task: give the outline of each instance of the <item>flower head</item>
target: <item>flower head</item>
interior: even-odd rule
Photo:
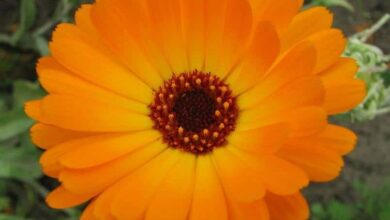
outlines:
[[[343,164],[342,156],[352,150],[356,140],[355,135],[346,129],[327,123],[327,116],[350,110],[365,97],[364,83],[354,78],[356,64],[350,59],[340,58],[345,46],[345,40],[340,31],[331,28],[332,16],[325,8],[314,8],[299,13],[302,0],[203,0],[99,0],[93,4],[83,6],[76,14],[76,24],[59,24],[50,43],[51,56],[40,59],[37,68],[41,84],[49,94],[41,100],[30,102],[25,106],[27,114],[39,122],[31,130],[33,142],[45,150],[40,162],[46,174],[61,181],[61,185],[48,196],[47,201],[53,208],[66,208],[90,201],[81,219],[85,220],[134,219],[204,220],[247,219],[303,220],[308,218],[307,206],[299,191],[311,181],[329,181],[337,176]]]

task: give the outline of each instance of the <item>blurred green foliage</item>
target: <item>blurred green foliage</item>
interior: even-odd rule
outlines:
[[[332,7],[336,6],[343,7],[353,12],[354,8],[348,1],[349,0],[309,0],[307,6],[305,7],[320,6]]]
[[[43,201],[49,191],[58,184],[43,175],[38,161],[41,151],[30,142],[29,129],[34,122],[26,116],[23,109],[26,101],[42,98],[44,93],[38,83],[25,80],[34,78],[35,59],[39,56],[48,55],[48,41],[50,33],[56,24],[60,22],[68,22],[72,20],[74,10],[81,4],[88,1],[82,0],[58,0],[55,6],[54,12],[41,23],[37,21],[38,6],[36,0],[20,0],[20,4],[18,28],[13,33],[0,33],[0,160],[0,220],[71,220],[79,218],[80,212],[77,208],[63,211],[50,209]]]
[[[390,220],[390,181],[386,181],[383,185],[376,188],[370,187],[364,184],[365,183],[355,182],[352,187],[359,193],[359,199],[356,203],[346,202],[341,202],[337,200],[333,200],[326,204],[317,203],[311,204],[312,216],[312,220]]]
[[[342,115],[338,116],[338,118],[354,122],[361,121],[371,120],[380,115],[390,113],[390,70],[389,65],[390,59],[390,55],[385,55],[380,48],[366,42],[371,36],[390,20],[390,14],[386,14],[372,27],[349,38],[349,42],[346,50],[344,54],[345,56],[354,58],[357,62],[359,66],[359,70],[357,77],[365,81],[367,86],[367,95],[363,103],[362,103],[352,111]]]

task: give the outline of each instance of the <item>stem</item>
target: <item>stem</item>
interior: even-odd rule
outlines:
[[[61,21],[62,18],[70,12],[73,6],[65,1],[60,1],[57,6],[56,11],[58,11],[58,15],[57,12],[56,12],[54,17],[40,27],[36,30],[34,31],[33,36],[39,36],[44,34],[54,27],[57,23]]]
[[[375,115],[379,116],[380,115],[384,115],[390,113],[390,107],[388,107],[380,109],[375,112]]]
[[[356,34],[352,37],[358,38],[360,41],[365,42],[374,34],[386,24],[390,19],[390,14],[385,14],[379,21],[370,28],[366,30]]]
[[[26,183],[32,187],[34,189],[44,198],[48,194],[48,190],[43,187],[38,183],[34,180],[25,180],[25,184]]]

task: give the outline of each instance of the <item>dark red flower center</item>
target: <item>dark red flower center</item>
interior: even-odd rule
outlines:
[[[174,75],[171,79],[166,81],[162,87],[155,93],[155,98],[153,102],[150,106],[151,112],[150,116],[155,123],[155,128],[161,132],[164,140],[169,146],[196,154],[203,154],[211,152],[216,147],[223,146],[226,142],[226,137],[235,129],[235,125],[238,114],[238,108],[236,104],[236,100],[228,86],[219,78],[208,73],[195,71],[191,73],[183,73],[179,75]]]

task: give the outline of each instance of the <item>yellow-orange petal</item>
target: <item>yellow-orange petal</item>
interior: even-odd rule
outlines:
[[[264,173],[264,180],[266,184],[267,189],[272,192],[279,195],[290,195],[296,192],[304,187],[308,185],[309,181],[308,177],[305,172],[296,166],[289,162],[285,160],[275,156],[269,156],[264,158],[265,162]]]
[[[135,113],[122,108],[97,101],[95,101],[79,97],[64,95],[49,95],[40,101],[36,101],[27,103],[25,111],[30,117],[43,123],[67,129],[79,131],[100,132],[110,132],[133,131],[142,130],[152,128],[153,124],[151,119],[146,115]]]
[[[247,110],[241,111],[237,124],[237,130],[245,130],[258,128],[275,123],[279,123],[285,120],[285,115],[296,109],[311,106],[322,106],[325,94],[325,90],[322,82],[319,77],[313,76],[306,77],[295,80],[291,83],[283,87],[278,91],[263,100],[257,105]]]
[[[285,123],[279,123],[271,125],[255,129],[242,131],[237,130],[230,134],[227,139],[228,143],[235,147],[248,152],[253,153],[257,155],[261,155],[267,153],[273,153],[277,151],[282,145],[286,139],[288,135],[288,125]]]
[[[178,74],[189,70],[186,57],[188,51],[185,46],[185,41],[182,34],[185,29],[182,22],[183,14],[181,11],[185,6],[188,1],[174,0],[168,0],[164,1],[156,0],[145,0],[146,6],[151,19],[151,27],[155,36],[155,40],[160,47],[162,52],[170,65],[173,72]],[[196,8],[192,8],[192,13],[202,13]],[[196,67],[192,67],[194,70]]]
[[[62,186],[60,186],[54,190],[47,196],[46,201],[51,208],[61,209],[73,207],[81,204],[91,199],[94,195],[88,194],[80,195],[69,191]]]
[[[238,102],[240,109],[247,109],[256,105],[260,103],[262,100],[292,81],[302,77],[312,75],[312,71],[315,65],[316,59],[316,54],[313,45],[309,42],[306,41],[299,44],[287,52],[273,65],[267,74],[266,78],[262,80],[259,84],[247,92],[243,94],[239,97]],[[294,66],[294,68],[290,67]]]
[[[125,184],[124,179],[122,182],[121,180],[116,183],[112,185],[103,192],[96,198],[94,203],[95,203],[92,211],[94,216],[95,216],[99,219],[110,220],[116,220],[113,216],[110,208],[109,208],[116,195],[122,190],[122,185]]]
[[[111,185],[128,174],[133,172],[140,167],[147,163],[166,149],[165,144],[160,141],[157,141],[136,151],[108,163],[99,166],[86,169],[64,169],[61,173],[60,180],[66,188],[74,192],[85,194],[92,193],[98,193],[104,190]]]
[[[322,131],[326,128],[327,124],[327,116],[326,112],[323,108],[317,107],[305,107],[307,108],[302,108],[294,111],[286,115],[286,119],[290,124],[290,130],[289,137],[300,137],[309,136],[318,133]]]
[[[354,108],[365,99],[366,95],[366,85],[363,80],[353,79],[349,79],[347,80],[329,81],[325,81],[324,85],[326,89],[326,94],[324,102],[324,109],[330,114],[337,114],[346,112]]]
[[[342,80],[347,79],[351,79],[355,78],[357,72],[359,67],[355,60],[351,58],[346,58],[342,57],[337,60],[334,64],[322,72],[318,73],[323,81],[328,82]]]
[[[44,174],[50,177],[54,178],[58,178],[61,172],[64,168],[60,163],[56,162],[48,164],[41,164],[42,170]]]
[[[141,45],[137,44],[135,37],[130,33],[126,27],[126,21],[122,17],[123,15],[121,11],[117,9],[118,5],[110,1],[100,1],[94,5],[92,9],[92,18],[99,34],[102,38],[111,48],[113,52],[126,66],[129,70],[143,81],[156,90],[162,83],[162,78],[158,70],[151,62]]]
[[[53,35],[53,39],[49,46],[53,56],[57,61],[80,77],[112,91],[116,93],[143,103],[149,103],[152,99],[152,89],[128,71],[124,65],[117,61],[99,39],[92,38],[73,25],[65,24],[61,24],[56,30]]]
[[[329,30],[320,31],[315,34],[311,35],[308,39],[314,44],[317,55],[317,61],[316,66],[314,70],[315,73],[318,73],[326,69],[339,59],[345,49],[346,44],[346,40],[343,34],[340,30],[336,29],[327,29]]]
[[[330,11],[323,7],[315,7],[304,11],[295,16],[282,38],[282,47],[284,51],[289,48],[295,44],[303,40],[313,34],[317,32],[322,31],[331,27],[333,20],[333,16]]]
[[[144,215],[147,209],[165,177],[173,168],[184,153],[173,149],[168,149],[156,158],[155,158],[135,172],[129,175],[126,179],[120,194],[116,195],[110,206],[112,213],[115,218],[120,219],[141,219]]]
[[[68,168],[75,169],[82,169],[91,167],[99,165],[113,160],[138,149],[157,140],[161,135],[160,133],[154,130],[146,130],[148,131],[136,132],[128,134],[114,135],[107,135],[106,139],[101,140],[97,142],[94,141],[94,138],[91,138],[91,142],[75,148],[69,152],[60,157],[60,163],[64,166]],[[85,157],[86,154],[89,157]]]
[[[223,23],[219,23],[221,17],[212,15],[214,11],[209,11],[206,18],[205,43],[206,52],[205,65],[205,71],[210,72],[222,78],[229,74],[229,73],[242,55],[247,46],[253,24],[252,19],[252,14],[250,5],[248,1],[234,0],[225,0],[221,1],[207,0],[206,3],[209,6],[215,6],[216,3],[218,7],[216,10],[225,10]],[[210,7],[211,10],[214,7]]]
[[[307,203],[304,197],[300,193],[296,193],[292,195],[282,196],[277,195],[270,193],[268,193],[265,198],[266,203],[272,220],[307,220],[309,217],[309,208]]]
[[[363,101],[366,95],[366,87],[364,82],[355,78],[356,73],[358,69],[357,63],[353,59],[347,58],[339,58],[334,64],[324,71],[320,73],[320,76],[323,81],[326,91],[327,91],[324,104],[324,108],[326,109],[329,114],[336,114],[345,112],[353,108]]]
[[[230,219],[237,220],[269,220],[270,218],[266,203],[265,203],[264,199],[259,200],[251,203],[242,203],[232,199],[230,200],[229,201],[229,215]]]
[[[226,192],[232,199],[248,203],[253,202],[260,199],[264,196],[265,192],[265,188],[263,179],[264,177],[250,169],[248,165],[233,154],[228,150],[229,146],[223,148],[215,149],[212,154],[213,162],[215,163],[215,167],[220,178],[222,184]]]
[[[146,57],[164,79],[167,79],[171,77],[173,70],[171,66],[163,53],[160,45],[158,45],[157,37],[152,26],[152,20],[149,15],[147,1],[110,0],[103,0],[98,3],[105,6],[102,8],[109,10],[105,12],[102,11],[104,18],[107,13],[111,14],[110,9],[112,11],[120,17],[121,22],[123,22],[123,29],[127,31],[134,41],[136,45],[140,46],[140,49],[144,52]],[[101,15],[93,10],[92,13],[92,18],[98,27],[99,25]],[[99,30],[104,32],[104,29]]]
[[[228,220],[228,209],[223,189],[210,156],[208,155],[198,157],[197,161],[195,183],[194,191],[191,209],[190,213],[188,217],[189,220]]]
[[[319,146],[335,152],[340,155],[344,155],[352,151],[356,144],[357,140],[357,136],[351,131],[343,127],[335,125],[328,125],[322,132],[315,135],[303,138],[298,139],[302,145],[312,146],[314,148],[317,146]]]
[[[84,4],[76,11],[75,16],[75,22],[76,26],[85,32],[86,32],[90,35],[95,35],[93,36],[97,38],[99,37],[97,34],[96,29],[91,19],[91,13],[92,5],[88,4]]]
[[[141,103],[121,96],[101,87],[97,86],[90,82],[86,81],[72,73],[64,67],[59,64],[53,57],[45,57],[40,59],[37,66],[37,70],[40,82],[47,92],[51,94],[55,94],[70,95],[78,97],[82,97],[121,107],[137,113],[148,114],[149,110],[146,104]]]
[[[182,220],[187,218],[190,209],[195,178],[195,174],[196,156],[186,153],[180,155],[179,162],[175,166],[168,174],[161,185],[159,186],[154,198],[150,204],[145,216],[145,220]]]
[[[41,123],[37,123],[32,127],[30,131],[32,142],[38,146],[43,149],[48,149],[54,146],[67,141],[84,137],[91,135],[93,135],[93,133],[73,131],[74,130],[68,130],[57,127],[44,124]]]
[[[132,134],[109,134],[93,135],[64,142],[55,146],[44,152],[40,159],[40,162],[43,168],[44,173],[53,177],[58,177],[59,173],[66,167],[79,168],[84,168],[98,165],[104,162],[107,162],[139,148],[157,139],[159,136],[158,132],[149,131]],[[132,143],[131,147],[125,145],[124,147],[117,146],[113,147],[112,144],[123,144],[122,140],[128,143]],[[84,151],[84,155],[79,153],[86,149],[82,148],[91,146],[92,150],[90,151]],[[105,155],[97,156],[103,152],[101,151],[105,151]],[[91,152],[97,155],[92,158]],[[108,146],[107,145],[111,146],[106,149],[101,149]],[[80,157],[74,157],[76,153]],[[85,155],[91,155],[86,159]],[[70,157],[66,155],[70,153]]]
[[[254,13],[255,21],[269,21],[273,23],[277,28],[279,33],[284,33],[291,21],[298,12],[303,2],[302,0],[280,0],[276,1],[274,0],[251,0],[253,12]]]
[[[270,22],[260,22],[257,26],[253,39],[246,53],[242,59],[243,59],[239,65],[227,79],[226,81],[232,88],[234,94],[240,94],[245,91],[251,88],[259,82],[259,79],[263,78],[265,74],[269,68],[275,60],[279,52],[280,46],[279,38],[275,29]]]
[[[98,220],[98,218],[94,215],[93,211],[94,211],[95,202],[92,202],[89,204],[88,205],[83,212],[80,217],[80,220]],[[108,220],[110,219],[105,219]]]
[[[313,146],[310,142],[301,141],[298,139],[292,139],[287,141],[277,154],[282,157],[296,165],[306,172],[310,180],[318,182],[330,181],[338,176],[344,164],[342,158],[338,153],[326,148],[326,147],[319,144]]]

